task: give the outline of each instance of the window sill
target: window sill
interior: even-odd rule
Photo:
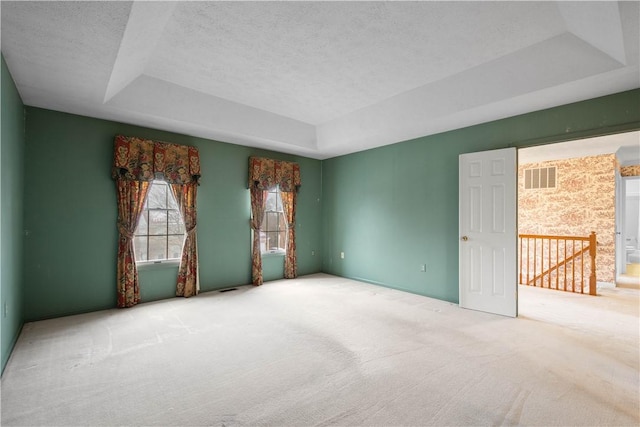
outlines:
[[[269,251],[267,252],[262,252],[261,255],[263,258],[274,257],[283,257],[287,254],[286,253],[285,251]]]
[[[180,260],[174,259],[170,260],[166,260],[148,261],[136,262],[136,266],[139,271],[144,270],[156,269],[160,269],[177,268],[180,264]]]

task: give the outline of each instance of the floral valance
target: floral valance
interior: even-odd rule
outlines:
[[[112,172],[112,177],[123,177],[128,180],[149,181],[161,175],[166,182],[173,184],[185,184],[191,182],[197,182],[200,177],[200,166],[198,149],[193,147],[119,135],[114,140],[114,158]]]
[[[279,184],[281,192],[290,192],[297,191],[301,184],[300,169],[298,163],[275,160],[266,158],[250,157],[249,162],[249,185],[252,185],[261,190],[267,190]]]

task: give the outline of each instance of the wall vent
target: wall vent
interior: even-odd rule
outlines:
[[[556,167],[539,168],[527,169],[525,171],[525,189],[533,189],[556,188]]]

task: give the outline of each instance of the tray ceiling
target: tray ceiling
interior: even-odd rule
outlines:
[[[233,143],[272,149],[321,159],[639,87],[639,2],[134,2],[2,2],[2,52],[25,104],[34,106],[129,123]]]

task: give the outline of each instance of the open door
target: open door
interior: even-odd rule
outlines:
[[[463,154],[459,157],[459,299],[461,307],[513,317],[517,317],[517,203],[516,199],[517,183],[517,152],[515,148]]]

